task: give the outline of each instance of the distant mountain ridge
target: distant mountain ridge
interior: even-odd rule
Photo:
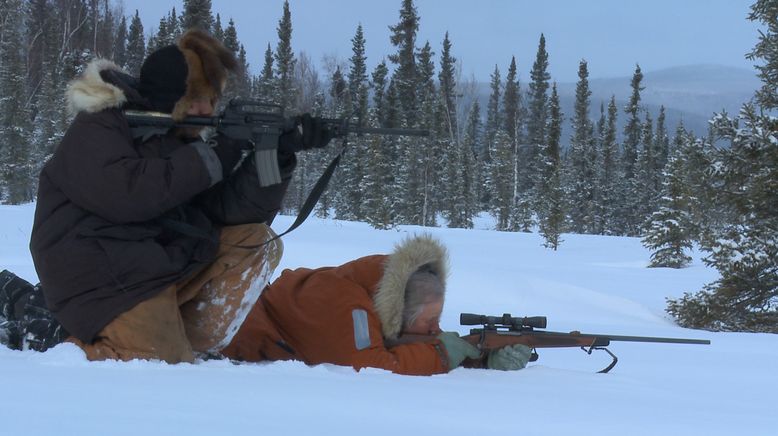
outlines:
[[[641,94],[641,104],[644,109],[650,112],[655,126],[660,106],[664,105],[666,110],[666,126],[671,139],[678,124],[682,119],[686,128],[699,136],[707,135],[708,121],[714,114],[725,110],[731,115],[736,115],[743,104],[749,102],[761,83],[754,70],[718,65],[687,65],[652,71],[643,71],[644,77],[642,84],[644,88]],[[616,97],[618,109],[618,132],[621,136],[626,119],[624,110],[631,93],[631,76],[609,78],[590,78],[589,83],[592,92],[590,118],[595,122],[600,118],[600,104],[604,102],[606,109],[612,95]],[[557,83],[561,106],[565,119],[563,124],[562,141],[563,146],[567,146],[571,134],[570,119],[572,115],[575,98],[575,82]],[[486,107],[490,91],[488,83],[479,85],[478,98],[482,108]],[[522,91],[526,92],[528,84],[525,80],[521,82]],[[640,117],[645,120],[645,112]]]

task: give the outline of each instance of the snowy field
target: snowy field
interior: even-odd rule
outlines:
[[[280,267],[336,265],[363,255],[390,252],[394,244],[414,233],[429,232],[449,246],[452,272],[441,327],[467,333],[458,323],[459,312],[548,316],[548,330],[710,339],[712,346],[613,342],[609,348],[621,359],[611,374],[595,374],[611,360],[602,352],[588,356],[578,349],[540,350],[540,360],[519,372],[459,369],[448,374],[429,377],[400,376],[376,369],[360,370],[329,365],[310,367],[298,362],[286,362],[236,365],[225,360],[176,365],[154,362],[88,362],[77,347],[65,343],[45,353],[12,351],[0,346],[0,435],[393,435],[473,435],[477,434],[536,435],[778,435],[778,335],[723,333],[690,330],[677,327],[664,312],[665,298],[697,290],[716,278],[716,272],[704,267],[697,252],[691,267],[680,270],[646,268],[650,255],[635,238],[566,235],[558,253],[544,249],[539,235],[488,231],[489,219],[482,220],[475,230],[405,227],[381,232],[364,224],[311,218],[299,229],[284,238],[285,254]],[[0,269],[9,269],[31,282],[37,282],[28,247],[34,204],[16,207],[0,206]],[[273,228],[284,231],[294,217],[278,217]]]

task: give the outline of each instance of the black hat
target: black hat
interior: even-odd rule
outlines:
[[[188,66],[183,52],[175,45],[169,45],[155,51],[149,55],[141,66],[138,92],[148,100],[153,110],[168,113],[172,113],[176,103],[186,94],[187,88]]]

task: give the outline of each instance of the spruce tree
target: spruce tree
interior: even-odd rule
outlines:
[[[439,188],[434,191],[436,195],[440,200],[441,210],[448,221],[448,227],[464,227],[468,224],[462,213],[464,205],[463,185],[467,185],[467,189],[472,189],[472,180],[466,181],[462,179],[465,170],[462,166],[466,157],[462,148],[462,144],[459,140],[456,116],[456,97],[455,64],[456,60],[451,53],[451,43],[447,32],[444,38],[438,77],[440,98],[438,108],[440,114],[442,129],[440,133],[441,159],[445,173],[442,182],[438,184]]]
[[[237,71],[229,76],[222,100],[222,104],[226,104],[230,100],[234,98],[245,98],[249,96],[250,88],[249,66],[246,57],[245,49],[239,41],[235,24],[233,19],[229,19],[228,26],[222,31],[222,41],[225,47],[232,52],[233,56],[238,60],[238,67]]]
[[[328,218],[333,207],[335,208],[339,218],[345,208],[340,198],[345,187],[343,181],[343,171],[339,171],[333,178],[332,182],[329,187],[321,196],[317,205],[316,211],[316,215],[321,218]],[[329,100],[329,107],[324,115],[334,118],[343,117],[347,99],[347,84],[339,67],[337,67],[330,79]],[[313,150],[309,153],[313,160],[319,164],[316,167],[316,173],[319,174],[323,172],[326,166],[334,157],[337,150],[333,147],[328,147],[323,149]]]
[[[708,329],[767,332],[778,333],[778,220],[778,202],[774,199],[778,188],[778,125],[770,113],[778,104],[778,91],[775,86],[778,73],[778,0],[758,0],[752,5],[749,19],[760,22],[767,27],[749,57],[766,62],[758,67],[764,85],[756,94],[757,107],[750,104],[742,107],[738,121],[723,115],[715,116],[711,123],[719,138],[728,142],[731,147],[719,149],[712,183],[717,189],[718,204],[726,210],[727,222],[711,231],[711,236],[703,242],[703,247],[709,254],[703,261],[719,270],[720,278],[707,286],[700,292],[669,301],[667,311],[675,317],[681,325]]]
[[[662,186],[658,186],[656,181],[660,179],[661,174],[656,174],[656,160],[654,145],[653,119],[650,113],[646,112],[644,125],[642,125],[641,142],[641,146],[639,150],[635,178],[633,182],[633,191],[637,201],[633,210],[635,219],[644,223],[653,211],[657,210],[657,201],[659,197],[659,190]]]
[[[535,188],[538,184],[537,163],[539,149],[546,141],[546,132],[548,108],[548,92],[550,75],[547,71],[549,62],[545,46],[545,36],[541,34],[535,61],[530,74],[527,128],[527,146],[528,153],[526,159],[529,165],[526,173],[520,182],[523,191],[537,204],[538,199],[535,193]]]
[[[213,25],[212,32],[212,36],[223,43],[224,43],[225,39],[225,34],[223,26],[222,26],[220,14],[217,13]]]
[[[254,97],[269,103],[280,104],[275,85],[275,80],[273,74],[273,60],[274,62],[273,52],[269,43],[268,44],[265,53],[263,68],[257,81]]]
[[[526,147],[521,147],[521,133],[522,127],[520,85],[519,83],[515,57],[512,58],[506,78],[503,100],[501,119],[503,123],[502,127],[510,139],[511,178],[505,177],[505,181],[510,180],[510,186],[506,188],[512,191],[512,203],[509,221],[509,229],[513,231],[528,231],[531,224],[531,213],[528,200],[528,193],[525,186],[521,185],[520,180],[523,174],[527,174],[530,171]]]
[[[500,100],[502,87],[500,73],[498,68],[495,64],[495,69],[491,76],[490,86],[491,92],[487,105],[486,120],[483,146],[479,155],[480,176],[481,184],[478,193],[479,204],[481,209],[488,209],[491,207],[495,189],[495,185],[492,175],[493,156],[495,147],[495,138],[500,128],[501,122]]]
[[[291,15],[288,1],[285,1],[282,16],[277,27],[278,41],[274,57],[275,65],[275,80],[277,87],[278,97],[278,101],[283,109],[287,113],[291,113],[295,111],[296,91],[293,80],[296,61],[291,47],[292,30]]]
[[[425,79],[420,88],[423,93],[420,98],[422,108],[420,112],[422,119],[418,121],[418,125],[430,130],[430,136],[409,142],[406,138],[398,138],[398,165],[396,174],[397,190],[400,194],[402,200],[398,203],[397,218],[399,223],[422,225],[427,225],[428,211],[430,211],[431,192],[429,190],[430,166],[430,157],[439,137],[438,133],[434,127],[437,108],[437,98],[434,83],[434,67],[432,61],[432,54],[430,44],[425,44],[418,56]]]
[[[236,73],[237,89],[238,95],[244,98],[250,97],[252,90],[252,77],[250,73],[250,65],[247,58],[247,53],[243,44],[240,44],[237,57],[239,67]]]
[[[438,74],[440,95],[443,105],[443,117],[448,136],[452,144],[458,144],[458,133],[456,111],[456,101],[457,85],[455,79],[456,59],[451,53],[451,42],[447,31],[442,44],[443,48],[441,54],[439,76]]]
[[[36,117],[39,103],[39,99],[47,69],[44,65],[50,57],[49,53],[55,50],[50,46],[51,38],[46,38],[51,32],[51,26],[52,14],[46,0],[31,0],[27,10],[26,36],[27,56],[26,68],[27,82],[26,87],[29,93],[28,100],[32,118]]]
[[[169,33],[167,27],[168,21],[167,17],[162,17],[158,25],[157,33],[150,38],[147,47],[148,52],[152,52],[170,43],[169,37]]]
[[[641,97],[640,92],[645,89],[641,85],[643,77],[639,64],[637,65],[631,83],[632,92],[629,103],[624,110],[628,117],[627,123],[624,130],[623,161],[624,173],[626,180],[632,180],[635,178],[637,158],[641,136],[640,136],[642,124],[640,120],[640,103]]]
[[[593,139],[594,145],[593,149],[594,155],[592,161],[594,164],[593,170],[594,184],[594,194],[592,204],[592,215],[593,219],[591,233],[596,234],[603,234],[605,230],[605,209],[603,205],[603,201],[604,187],[602,183],[604,178],[602,173],[603,171],[602,165],[604,154],[604,142],[607,126],[607,120],[604,101],[600,101],[600,116],[596,124],[596,132]]]
[[[429,43],[427,41],[417,56],[417,76],[419,95],[417,99],[420,105],[419,118],[414,122],[417,126],[430,130],[431,135],[420,142],[414,141],[413,145],[408,142],[408,138],[399,138],[401,153],[408,157],[404,166],[410,167],[401,171],[406,180],[402,180],[404,196],[409,199],[410,214],[405,214],[406,222],[427,226],[436,226],[440,200],[436,197],[443,191],[444,169],[442,165],[445,147],[449,144],[447,129],[443,120],[443,110],[438,89],[435,84],[434,54]]]
[[[35,32],[35,40],[37,44],[30,44],[31,47],[39,47],[41,79],[39,83],[31,83],[30,87],[38,93],[33,98],[35,111],[32,135],[33,148],[31,156],[33,163],[33,174],[37,175],[44,164],[53,153],[55,147],[60,141],[67,126],[67,113],[62,109],[67,106],[64,89],[69,78],[64,75],[64,69],[59,55],[58,44],[60,36],[57,26],[51,25],[56,18],[46,5],[44,0],[40,2],[44,4],[45,11],[37,16],[41,21],[30,22],[34,27],[29,30]]]
[[[495,64],[495,69],[491,76],[490,83],[490,87],[491,91],[487,106],[486,122],[485,131],[487,144],[493,141],[502,122],[501,119],[500,103],[502,87],[501,77],[499,69]]]
[[[638,235],[639,227],[643,222],[637,212],[639,195],[635,191],[638,182],[636,178],[637,172],[638,154],[641,138],[642,124],[640,118],[640,92],[644,89],[641,85],[643,76],[638,64],[631,80],[632,93],[628,104],[624,110],[628,117],[624,132],[624,138],[622,156],[622,172],[623,177],[619,194],[619,221],[616,225],[617,234],[628,235]]]
[[[767,31],[761,32],[758,41],[753,50],[745,56],[751,60],[760,60],[764,62],[755,66],[759,73],[758,75],[762,81],[762,87],[755,95],[761,109],[770,110],[778,108],[778,90],[776,86],[778,78],[778,4],[775,0],[757,0],[751,7],[748,19],[752,21],[757,21],[767,27]]]
[[[228,25],[223,31],[223,43],[225,47],[233,53],[233,55],[237,57],[239,51],[240,45],[238,38],[237,32],[234,21],[231,17],[228,24]]]
[[[184,8],[181,19],[182,26],[185,31],[190,29],[197,28],[210,32],[211,32],[213,27],[212,4],[211,0],[184,0],[183,4]]]
[[[172,44],[183,34],[182,24],[176,12],[177,11],[174,6],[168,16],[167,29]]]
[[[746,105],[741,111],[739,121],[720,115],[712,120],[719,137],[730,142],[730,148],[720,149],[715,167],[720,171],[713,173],[719,207],[725,207],[726,223],[709,231],[710,235],[703,240],[702,247],[709,254],[703,260],[708,265],[717,269],[721,277],[696,294],[687,293],[684,297],[670,301],[667,310],[684,326],[717,330],[767,332],[778,333],[778,308],[775,303],[778,298],[778,227],[778,204],[775,200],[775,194],[778,190],[778,149],[775,145],[775,122],[772,116],[757,114],[755,107]]]
[[[521,105],[520,88],[515,57],[512,58],[506,77],[503,99],[503,112],[502,120],[504,129],[513,142],[514,154],[518,151],[520,128],[520,113]]]
[[[11,204],[18,204],[31,201],[34,193],[33,181],[34,177],[30,153],[30,132],[29,113],[20,102],[24,102],[27,94],[26,89],[24,39],[24,3],[20,0],[8,0],[0,5],[0,10],[3,14],[4,23],[0,33],[2,37],[0,41],[0,201]]]
[[[608,105],[607,118],[601,139],[598,177],[600,190],[598,198],[601,227],[600,233],[607,234],[618,234],[616,213],[619,213],[618,201],[619,185],[621,181],[619,163],[619,155],[616,134],[616,128],[618,109],[613,95]]]
[[[388,69],[385,61],[382,60],[374,69],[371,75],[371,87],[373,91],[373,108],[375,112],[373,123],[377,126],[381,127],[385,126],[386,113],[385,104],[385,98],[388,74]]]
[[[548,133],[547,141],[540,149],[540,181],[537,193],[542,200],[542,208],[538,209],[539,230],[545,241],[544,246],[556,250],[562,241],[560,236],[563,230],[565,220],[564,201],[564,193],[561,180],[560,141],[563,116],[557,91],[556,83],[554,83],[552,89],[549,108],[550,121],[547,129]]]
[[[684,161],[682,157],[682,149],[668,161],[665,170],[665,176],[662,188],[662,195],[656,211],[651,215],[646,225],[647,229],[642,241],[644,246],[652,251],[650,267],[682,268],[691,262],[691,258],[686,252],[692,248],[691,216],[689,212],[689,194],[684,178]]]
[[[365,138],[350,138],[347,159],[340,164],[341,188],[339,201],[336,205],[337,218],[353,220],[361,220],[364,216],[362,208],[363,184],[365,173],[367,146]],[[368,92],[369,88],[366,66],[365,41],[362,26],[358,25],[352,41],[352,53],[348,76],[348,95],[347,102],[349,106],[345,115],[352,117],[352,121],[363,126],[368,120]]]
[[[141,66],[146,54],[145,45],[143,25],[140,18],[137,10],[130,24],[127,43],[126,60],[125,68],[128,72],[130,74],[137,77],[140,71]]]
[[[368,140],[367,147],[368,158],[364,183],[364,198],[365,218],[374,228],[385,229],[393,227],[396,220],[396,205],[394,197],[395,182],[390,153],[397,146],[392,143],[397,138],[375,135]],[[395,83],[391,82],[386,91],[385,98],[381,100],[382,104],[374,114],[378,112],[386,113],[386,117],[384,122],[387,127],[396,127],[401,116],[401,109]],[[381,81],[384,72],[382,68],[378,72],[378,77],[374,74],[373,79]]]
[[[97,7],[97,26],[94,30],[94,45],[96,56],[107,58],[111,58],[116,31],[117,21],[111,6],[107,0],[102,0]]]
[[[419,18],[412,0],[403,0],[401,8],[399,12],[400,16],[397,24],[389,27],[391,32],[390,39],[391,44],[398,49],[396,53],[389,56],[389,60],[398,66],[393,76],[397,86],[398,97],[402,106],[403,124],[410,126],[414,125],[418,115],[417,101],[416,96],[419,83],[416,68],[415,48],[416,36],[419,25]]]
[[[127,64],[127,50],[128,32],[126,20],[126,17],[122,16],[117,31],[116,37],[114,38],[113,55],[112,59],[116,65],[124,68]]]
[[[365,39],[361,23],[357,28],[354,36],[352,39],[352,55],[350,59],[350,67],[348,77],[348,81],[350,100],[352,107],[352,111],[356,116],[358,125],[363,125],[366,121],[368,106],[368,102],[369,86],[367,73]]]
[[[701,138],[695,138],[693,134],[686,131],[681,121],[677,127],[673,143],[673,149],[680,150],[678,154],[683,161],[684,173],[683,172],[684,182],[690,194],[688,208],[691,218],[691,230],[692,238],[697,241],[713,240],[712,233],[720,228],[726,220],[723,216],[727,215],[726,208],[721,207],[717,191],[714,186],[712,175],[717,164],[717,153],[709,140]]]
[[[496,230],[505,231],[510,230],[511,219],[511,215],[515,206],[515,200],[513,186],[514,179],[513,174],[514,165],[513,164],[512,142],[505,129],[499,129],[494,140],[493,161],[490,167],[491,171],[491,178],[493,183],[492,194],[492,210],[496,218]]]
[[[654,147],[654,155],[656,159],[655,173],[658,177],[655,183],[661,184],[663,170],[666,166],[669,159],[670,151],[670,143],[666,125],[666,111],[664,106],[662,104],[657,119],[653,145]]]
[[[483,147],[483,137],[480,105],[476,99],[470,109],[460,149],[462,174],[459,189],[460,195],[458,199],[460,203],[460,227],[473,228],[473,219],[477,214],[480,208],[478,199],[479,185],[482,181],[479,178],[480,170],[477,158],[479,150]]]
[[[595,197],[595,186],[596,180],[595,173],[596,157],[592,123],[589,117],[591,92],[588,80],[588,63],[583,59],[579,64],[578,76],[579,80],[576,86],[576,97],[572,122],[573,134],[571,138],[567,171],[567,194],[569,201],[569,211],[571,230],[577,233],[592,233],[594,229]]]

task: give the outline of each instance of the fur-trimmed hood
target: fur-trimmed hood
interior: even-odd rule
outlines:
[[[410,276],[421,267],[427,265],[431,272],[438,276],[445,288],[448,271],[448,255],[444,245],[429,235],[421,235],[408,238],[396,245],[394,251],[386,260],[384,272],[373,297],[375,309],[381,320],[383,334],[385,338],[392,339],[396,338],[401,331],[402,327],[406,285]]]
[[[232,53],[217,40],[204,31],[193,29],[183,34],[176,46],[182,54],[186,64],[186,92],[176,103],[171,115],[178,120],[183,119],[192,102],[205,98],[215,104],[226,84],[229,72],[237,70],[238,64]],[[111,108],[120,108],[128,104],[138,109],[153,109],[151,101],[143,97],[139,91],[140,85],[139,79],[129,75],[114,63],[106,59],[95,59],[89,63],[83,73],[69,84],[66,93],[69,113],[74,116],[80,112],[94,113]],[[154,55],[150,55],[144,63],[149,60]]]
[[[89,63],[83,73],[69,84],[66,91],[66,96],[69,113],[73,116],[81,112],[95,113],[110,108],[119,108],[128,102],[128,93],[132,85],[123,83],[118,80],[110,80],[110,78],[130,77],[117,64],[105,59],[95,59]],[[130,98],[138,96],[136,91]],[[109,78],[110,82],[104,79]]]

